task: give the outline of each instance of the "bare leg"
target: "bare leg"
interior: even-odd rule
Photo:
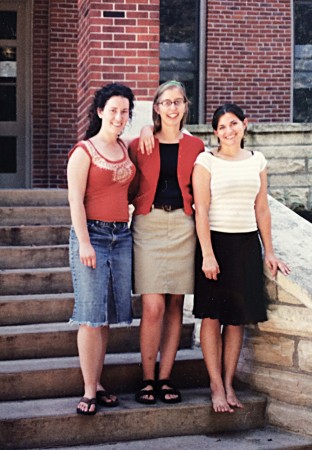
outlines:
[[[212,405],[215,412],[235,412],[228,403],[226,398],[226,394],[223,383],[222,374],[222,339],[220,322],[216,319],[206,318],[202,320],[200,335],[201,346],[205,363],[209,374],[211,391]]]
[[[166,306],[162,328],[161,342],[160,347],[160,363],[159,378],[160,380],[169,379],[176,356],[181,336],[182,323],[183,317],[183,307],[184,295],[166,295]],[[174,394],[167,394],[164,398],[169,399],[175,398],[178,396]],[[168,388],[168,386],[164,384],[163,388]]]
[[[109,327],[107,326],[106,326],[101,328],[101,345],[99,349],[100,357],[98,362],[97,375],[97,390],[102,389],[103,389],[102,385],[101,384],[101,378],[104,362],[105,357],[107,348],[108,338]]]
[[[244,328],[243,326],[236,326],[228,325],[224,327],[223,334],[223,372],[224,386],[226,394],[226,398],[228,403],[231,407],[235,407],[242,408],[243,406],[241,402],[238,399],[233,388],[233,381],[237,366],[242,345],[243,340]]]
[[[79,328],[77,338],[78,348],[81,368],[84,382],[84,396],[90,399],[96,397],[97,384],[98,386],[100,367],[102,371],[104,356],[106,350],[108,331],[106,326],[103,332],[103,327],[91,327],[84,325],[80,325]],[[88,407],[85,403],[81,402],[78,406],[82,411],[87,411]],[[94,410],[96,406],[92,405],[90,407],[90,411]]]
[[[140,329],[140,343],[143,371],[143,380],[154,380],[155,376],[155,368],[157,356],[160,345],[162,325],[165,308],[165,295],[161,294],[142,294],[142,315]],[[147,391],[151,389],[150,387],[146,387]],[[145,399],[149,399],[148,394]]]
[[[101,378],[107,347],[108,342],[109,326],[104,326],[106,327],[101,327],[101,345],[99,348],[99,352],[100,356],[98,362],[98,367],[96,372],[97,374],[97,384],[96,391],[104,391],[106,390],[101,383]],[[105,398],[107,403],[116,401],[117,397],[117,396],[113,395],[109,395]]]

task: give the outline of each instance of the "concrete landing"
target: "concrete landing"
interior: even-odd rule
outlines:
[[[104,444],[89,446],[70,447],[54,449],[49,450],[188,450],[192,449],[209,450],[312,450],[312,438],[299,436],[295,434],[287,433],[268,427],[267,428],[238,432],[207,435],[184,436],[153,439],[149,439],[142,441],[135,441]]]

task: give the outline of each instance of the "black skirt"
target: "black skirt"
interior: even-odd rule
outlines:
[[[211,237],[213,249],[220,269],[217,281],[206,278],[202,270],[202,254],[199,242],[197,242],[195,261],[195,283],[193,315],[197,318],[207,318],[218,319],[222,325],[235,325],[252,324],[267,320],[267,297],[264,291],[264,282],[262,250],[258,232],[240,233],[226,233],[211,231]]]

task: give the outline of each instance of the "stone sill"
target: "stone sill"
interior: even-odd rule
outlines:
[[[312,123],[254,123],[248,122],[248,134],[271,133],[301,133],[312,132]],[[213,131],[212,126],[208,124],[198,124],[194,125],[186,125],[186,128],[192,133],[212,133]]]

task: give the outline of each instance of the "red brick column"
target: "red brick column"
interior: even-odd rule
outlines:
[[[48,141],[48,71],[49,49],[48,51],[49,4],[44,0],[37,0],[34,5],[33,18],[33,69],[32,73],[33,79],[33,96],[32,107],[33,111],[32,120],[33,127],[32,148],[32,185],[35,187],[47,187],[48,177],[48,157],[47,153]]]
[[[50,2],[50,9],[49,13],[50,19],[49,30],[50,34],[49,45],[49,102],[48,106],[49,114],[49,141],[48,145],[49,157],[49,187],[66,187],[66,177],[67,153],[77,138],[77,41],[78,31],[77,27],[78,19],[78,12],[76,0],[67,0],[66,2],[59,0],[54,0]]]
[[[132,88],[137,100],[150,100],[159,82],[159,0],[119,0],[99,2],[93,5],[91,1],[79,0],[79,25],[78,58],[79,62],[78,71],[78,100],[79,136],[82,137],[87,125],[87,114],[94,91],[104,85],[111,82],[121,82]]]
[[[33,93],[33,187],[66,187],[66,177],[67,153],[77,138],[77,38],[78,32],[77,27],[78,19],[77,2],[73,0],[62,1],[54,0],[49,2],[35,0],[34,10]]]

